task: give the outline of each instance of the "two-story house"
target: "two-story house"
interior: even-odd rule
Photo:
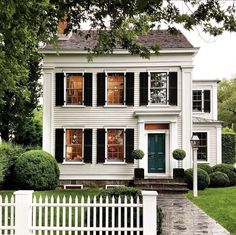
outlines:
[[[147,46],[158,44],[161,48],[159,55],[152,54],[150,59],[144,59],[138,56],[130,55],[127,51],[117,48],[112,55],[94,57],[93,62],[88,62],[86,48],[92,47],[96,42],[96,31],[87,39],[75,34],[63,38],[59,42],[59,53],[52,45],[47,45],[42,51],[44,55],[43,66],[44,105],[43,124],[43,149],[55,156],[59,164],[61,172],[60,176],[61,184],[78,184],[91,181],[104,182],[108,184],[119,183],[126,184],[134,178],[134,168],[141,167],[145,169],[145,178],[173,178],[173,168],[177,167],[177,163],[172,157],[172,151],[177,148],[185,149],[187,155],[184,161],[184,168],[190,168],[192,164],[192,152],[190,141],[193,133],[197,133],[201,142],[198,153],[198,160],[212,165],[221,162],[221,124],[217,121],[217,81],[192,81],[193,59],[199,48],[194,48],[180,31],[176,36],[165,30],[152,31],[146,36],[140,37],[140,42]],[[131,155],[132,149],[143,149],[145,157],[139,162],[133,159]]]

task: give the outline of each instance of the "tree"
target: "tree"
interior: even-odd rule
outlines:
[[[220,120],[224,121],[223,126],[227,126],[233,128],[235,132],[236,130],[236,78],[234,78],[230,80],[223,79],[219,84],[218,89],[218,100],[219,116],[219,120]]]

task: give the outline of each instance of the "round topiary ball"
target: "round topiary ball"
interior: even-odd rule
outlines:
[[[172,154],[174,159],[177,160],[183,160],[186,156],[186,152],[184,150],[180,149],[175,149]]]
[[[233,186],[236,185],[236,178],[235,167],[233,165],[229,164],[218,164],[214,166],[213,165],[212,170],[213,172],[217,172],[218,171],[224,173],[228,176],[230,183],[229,185]]]
[[[198,165],[197,163],[197,167],[204,170],[209,174],[213,173],[212,172],[212,167],[207,164],[203,163],[199,163]]]
[[[204,170],[198,168],[197,170],[198,180],[198,188],[199,190],[203,190],[208,187],[210,183],[210,179],[208,173]],[[185,181],[188,185],[189,190],[190,189],[193,189],[193,169],[187,169],[185,172]]]
[[[50,190],[55,189],[58,183],[59,175],[59,170],[58,165],[56,161],[51,154],[41,150],[32,150],[26,152],[19,157],[16,161],[15,168],[15,173],[16,177],[17,185],[20,189],[43,190]]]
[[[144,156],[144,152],[142,150],[138,149],[134,150],[133,149],[132,155],[134,159],[139,160],[143,158]]]
[[[210,179],[210,186],[213,187],[225,187],[229,185],[230,183],[229,177],[224,173],[217,171],[215,172],[214,172],[209,175]]]

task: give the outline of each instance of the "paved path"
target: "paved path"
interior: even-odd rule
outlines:
[[[158,197],[158,204],[162,209],[164,214],[163,231],[162,235],[203,235],[201,234],[207,235],[211,234],[212,235],[229,235],[230,233],[219,224],[200,209],[196,206],[183,195],[164,194],[160,194]]]

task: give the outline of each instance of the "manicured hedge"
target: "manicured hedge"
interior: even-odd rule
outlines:
[[[210,187],[225,187],[229,185],[230,183],[229,177],[224,173],[222,172],[217,171],[215,172],[214,172],[209,175],[210,179]]]
[[[58,183],[59,175],[59,170],[58,165],[56,161],[53,156],[46,152],[41,150],[32,150],[27,152],[26,152],[19,157],[16,161],[15,168],[16,179],[18,188],[22,189],[43,190],[50,190],[55,189]]]
[[[210,179],[208,173],[206,171],[199,168],[197,169],[198,181],[198,188],[199,190],[203,190],[208,187],[210,183]],[[193,169],[191,168],[192,169],[187,169],[185,172],[185,181],[188,185],[189,190],[190,189],[193,189]]]
[[[200,163],[196,165],[198,166],[197,167],[204,170],[209,174],[213,173],[212,172],[212,167],[205,163]]]
[[[184,159],[186,156],[186,152],[182,149],[175,149],[172,154],[174,159],[179,161]]]
[[[236,162],[236,135],[233,133],[229,133],[225,134],[222,134],[222,162],[225,163],[232,164]]]

